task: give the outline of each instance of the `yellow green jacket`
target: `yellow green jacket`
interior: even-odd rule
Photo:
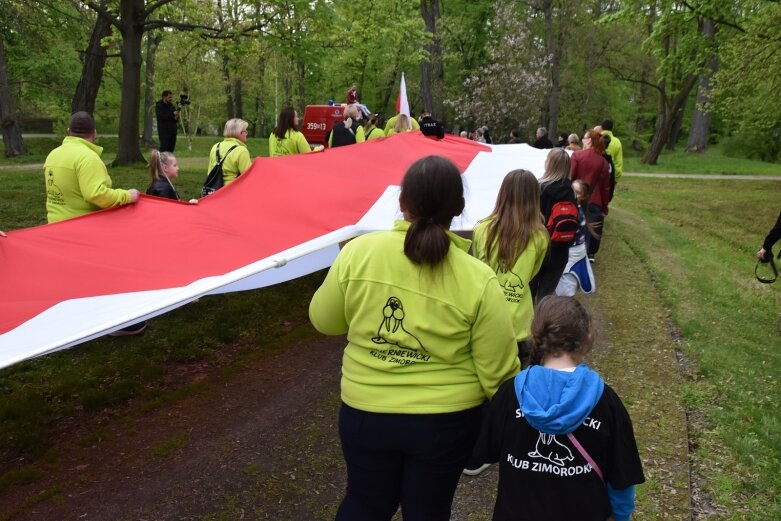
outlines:
[[[621,141],[613,135],[612,131],[603,130],[602,133],[610,136],[611,140],[605,152],[610,155],[613,161],[615,168],[615,176],[617,182],[623,174],[623,154]]]
[[[317,331],[331,335],[347,334],[348,342],[343,355],[341,389],[342,400],[351,407],[370,412],[420,414],[455,412],[475,407],[494,394],[501,383],[518,373],[519,364],[511,320],[495,275],[490,268],[468,254],[469,241],[448,232],[451,246],[443,262],[435,268],[413,264],[403,253],[403,244],[410,223],[398,220],[391,231],[371,233],[350,241],[340,253],[310,303],[309,316]]]
[[[251,161],[249,152],[246,144],[237,138],[229,137],[214,145],[211,150],[207,174],[212,170],[217,163],[216,153],[219,147],[220,157],[225,159],[223,163],[223,177],[224,185],[228,185],[251,166]],[[235,145],[237,146],[226,157],[227,152]]]
[[[364,131],[367,141],[380,138],[385,136],[384,130],[373,125],[366,128]]]
[[[279,140],[273,131],[269,138],[269,149],[270,157],[274,157],[302,153],[308,153],[312,151],[302,132],[292,130],[288,130],[284,139]]]
[[[388,136],[393,134],[393,128],[397,119],[398,119],[398,114],[388,119],[385,126],[384,130],[386,135]],[[419,130],[420,128],[419,124],[415,118],[410,117],[411,124],[413,130]]]
[[[131,194],[126,190],[112,188],[112,181],[101,158],[103,148],[80,137],[69,136],[64,138],[62,145],[51,151],[47,157],[44,166],[45,183],[47,196],[46,203],[48,223],[52,223],[86,214],[98,210],[131,203]]]
[[[475,226],[473,236],[473,248],[475,257],[486,263],[496,273],[498,281],[504,292],[504,297],[511,315],[517,342],[526,339],[530,334],[530,328],[533,317],[533,302],[528,282],[539,272],[548,249],[549,238],[547,232],[540,232],[533,234],[526,248],[520,255],[512,268],[508,271],[501,270],[495,253],[496,247],[489,258],[487,251],[487,237],[490,220],[486,219],[481,221]]]

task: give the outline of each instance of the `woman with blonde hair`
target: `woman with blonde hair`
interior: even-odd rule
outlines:
[[[153,149],[150,153],[148,165],[150,172],[151,179],[150,184],[145,194],[177,200],[181,200],[171,180],[177,177],[179,169],[176,158],[171,152],[163,152]]]
[[[210,152],[210,156],[207,175],[219,161],[223,161],[222,166],[224,187],[231,183],[251,166],[250,154],[246,144],[248,129],[248,123],[241,119],[235,118],[227,121],[224,127],[224,140],[214,145]]]
[[[568,144],[565,148],[568,150],[575,151],[581,150],[580,141],[578,135],[575,133],[571,133],[568,138]]]
[[[399,133],[408,132],[412,130],[412,127],[410,121],[410,117],[405,114],[399,114],[395,119],[393,126],[388,132],[388,136]]]
[[[561,202],[570,202],[576,209],[576,201],[570,178],[570,156],[564,148],[553,148],[549,152],[545,162],[545,171],[540,181],[540,208],[543,224],[548,222],[555,204]],[[554,293],[557,285],[566,265],[571,244],[551,242],[549,253],[539,272],[532,282],[531,286],[533,295],[538,302],[547,295]]]

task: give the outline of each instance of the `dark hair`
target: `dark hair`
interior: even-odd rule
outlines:
[[[413,263],[437,266],[446,256],[451,243],[446,233],[453,218],[462,213],[464,208],[463,185],[459,169],[449,160],[439,156],[428,156],[418,160],[410,166],[402,181],[399,202],[406,219],[411,223],[404,242],[404,253]]]
[[[283,108],[279,115],[277,125],[274,129],[273,134],[279,139],[285,139],[288,130],[298,131],[298,128],[295,124],[295,108],[288,106]]]
[[[70,119],[68,130],[71,135],[82,136],[89,136],[96,130],[95,122],[92,116],[88,112],[80,111],[73,114]]]
[[[605,118],[601,124],[602,129],[605,130],[612,131],[613,129],[614,124],[612,120],[613,119]]]
[[[379,113],[375,113],[370,116],[366,121],[366,127],[373,125],[379,128],[384,126],[385,122],[385,119],[383,115]]]
[[[169,95],[172,95],[172,91],[168,90],[164,90],[162,93],[161,97],[164,98]]]
[[[588,312],[580,302],[574,298],[551,295],[542,299],[536,306],[531,327],[532,351],[532,357],[556,356],[565,353],[569,353],[579,357],[587,353],[593,344],[593,325],[591,317]]]

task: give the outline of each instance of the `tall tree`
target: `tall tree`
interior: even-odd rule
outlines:
[[[2,127],[2,133],[6,157],[13,157],[26,154],[26,148],[23,142],[22,137],[21,130],[18,123],[15,106],[10,87],[6,63],[5,46],[3,37],[0,34],[0,127]]]
[[[652,33],[644,40],[645,49],[657,60],[656,76],[646,85],[656,90],[658,99],[656,120],[653,138],[642,160],[646,164],[656,164],[663,148],[675,133],[676,126],[707,57],[707,46],[704,41],[700,29],[700,18],[693,12],[674,0],[626,0],[623,11],[617,16],[631,23],[649,25]],[[617,76],[628,81],[637,82],[645,81],[638,77],[639,71],[617,71]]]
[[[687,152],[703,152],[707,150],[712,118],[712,109],[710,105],[711,101],[712,81],[718,66],[718,55],[714,47],[708,59],[706,68],[700,75],[695,107],[693,111],[692,121],[686,148]],[[702,22],[703,26],[702,32],[710,41],[714,40],[716,29],[713,20],[706,17]]]
[[[143,35],[146,31],[168,27],[180,30],[199,30],[204,36],[223,37],[245,34],[260,29],[258,25],[249,24],[229,34],[221,28],[203,24],[179,22],[166,18],[151,18],[161,14],[161,9],[174,0],[120,0],[118,9],[114,10],[92,0],[87,0],[83,3],[95,11],[115,27],[121,35],[122,83],[122,93],[120,109],[118,150],[114,163],[122,165],[144,161],[138,140],[141,76],[142,50]]]
[[[144,113],[143,122],[143,134],[142,139],[145,145],[149,146],[153,146],[155,142],[153,134],[153,119],[156,115],[154,111],[155,109],[155,90],[154,86],[155,68],[155,58],[158,47],[162,40],[161,34],[154,32],[147,32],[146,37],[145,86]]]
[[[91,33],[88,45],[82,56],[82,72],[71,103],[71,112],[84,111],[94,115],[95,103],[102,80],[104,68],[107,58],[107,52],[102,41],[111,34],[111,25],[105,17],[97,16]],[[105,7],[107,1],[103,0],[100,4]]]
[[[421,11],[425,26],[425,30],[430,40],[425,46],[426,56],[421,62],[420,96],[423,107],[433,112],[437,118],[443,118],[443,105],[442,88],[444,81],[444,71],[442,61],[442,48],[440,34],[438,30],[438,22],[441,16],[439,0],[421,0]]]

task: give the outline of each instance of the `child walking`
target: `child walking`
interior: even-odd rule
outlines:
[[[150,154],[148,165],[151,177],[151,181],[149,186],[146,191],[146,195],[152,195],[177,200],[181,200],[171,180],[177,177],[179,169],[175,156],[169,152],[163,152],[153,149]]]
[[[616,392],[582,361],[592,346],[594,333],[590,316],[578,301],[569,297],[549,296],[538,303],[531,329],[533,349],[541,355],[543,365],[532,366],[502,385],[491,403],[488,417],[476,449],[485,461],[500,461],[498,493],[493,515],[493,521],[536,519],[598,521],[628,521],[634,509],[635,486],[645,481],[630,418]]]
[[[506,175],[500,188],[493,213],[475,226],[473,237],[474,256],[492,267],[503,290],[512,318],[519,350],[519,356],[523,362],[529,356],[530,348],[526,343],[533,315],[533,303],[529,285],[532,278],[538,273],[547,253],[549,241],[548,233],[541,220],[539,184],[534,174],[526,170],[513,170]]]

